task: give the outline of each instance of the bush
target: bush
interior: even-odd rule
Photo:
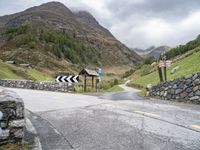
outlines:
[[[131,69],[127,71],[126,71],[124,75],[123,74],[123,78],[126,78],[132,75],[135,71],[136,70]]]
[[[36,46],[36,42],[35,44],[36,40],[36,38],[32,35],[31,34],[27,34],[23,36],[18,40],[16,42],[16,46],[19,47],[23,45],[31,44],[28,46],[32,47]]]
[[[172,49],[166,53],[167,59],[170,59],[182,54],[183,54],[191,50],[200,46],[200,40],[199,36],[194,40],[189,42],[185,45],[181,45],[177,47]]]
[[[145,65],[151,64],[157,60],[152,56],[153,57],[148,57],[144,59],[143,64],[147,64]]]
[[[30,26],[28,25],[18,25],[20,26],[10,28],[6,30],[5,34],[8,34],[10,39],[15,36],[27,33],[30,28]]]
[[[72,37],[66,33],[55,31],[44,31],[42,30],[40,34],[40,38],[39,39],[47,44],[48,43],[52,43],[54,44],[53,48],[53,52],[56,56],[60,58],[62,53],[63,53],[65,58],[69,59],[72,63],[79,63],[81,62],[86,63],[88,57],[89,58],[93,58],[89,56],[91,48],[87,48],[82,44],[77,41]],[[92,52],[91,54],[93,54]]]

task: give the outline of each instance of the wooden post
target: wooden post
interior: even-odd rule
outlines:
[[[99,79],[96,79],[96,92],[98,92],[98,87]]]
[[[167,81],[167,69],[165,65],[164,70],[164,80]]]
[[[94,77],[92,75],[92,90],[94,87]]]
[[[163,81],[162,68],[158,66],[159,67],[157,67],[160,80],[160,82],[164,82]]]
[[[84,76],[84,92],[86,92],[86,83],[87,85],[86,80],[86,73]]]

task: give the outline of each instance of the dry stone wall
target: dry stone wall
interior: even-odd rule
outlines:
[[[0,80],[0,86],[5,87],[15,88],[32,89],[39,90],[54,91],[65,92],[74,91],[75,89],[73,85],[68,85],[68,83],[64,83],[50,82],[41,82],[29,80]]]
[[[0,88],[0,112],[2,113],[2,117],[0,120],[0,146],[7,143],[11,143],[22,142],[24,135],[24,104],[21,98],[18,96],[13,92]]]
[[[155,97],[167,100],[180,100],[189,101],[196,104],[200,104],[200,72],[195,74],[181,78],[176,79],[172,81],[168,81],[158,85],[152,87],[149,93],[149,94],[151,97]]]

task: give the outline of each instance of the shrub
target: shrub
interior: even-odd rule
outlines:
[[[147,64],[145,65],[151,64],[157,60],[152,56],[150,57],[148,57],[144,59],[143,64]]]
[[[124,75],[123,74],[123,78],[126,78],[132,75],[135,71],[134,69],[129,69],[131,70],[126,71]]]
[[[30,25],[26,25],[28,24],[24,25],[21,25],[7,29],[5,33],[5,34],[9,34],[10,36],[9,35],[10,38],[14,36],[27,33],[30,28]]]
[[[36,39],[33,35],[29,34],[27,34],[23,36],[18,40],[16,42],[16,46],[19,47],[23,45],[25,45],[30,44],[30,46],[30,47],[33,46],[33,47],[37,45],[35,44],[34,46],[35,41],[36,43]],[[31,44],[29,43],[33,43]]]

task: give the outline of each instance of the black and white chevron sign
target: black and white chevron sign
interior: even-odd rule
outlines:
[[[56,78],[56,82],[63,82],[74,83],[78,83],[79,81],[79,76],[77,75],[71,75],[67,76],[57,76]]]

